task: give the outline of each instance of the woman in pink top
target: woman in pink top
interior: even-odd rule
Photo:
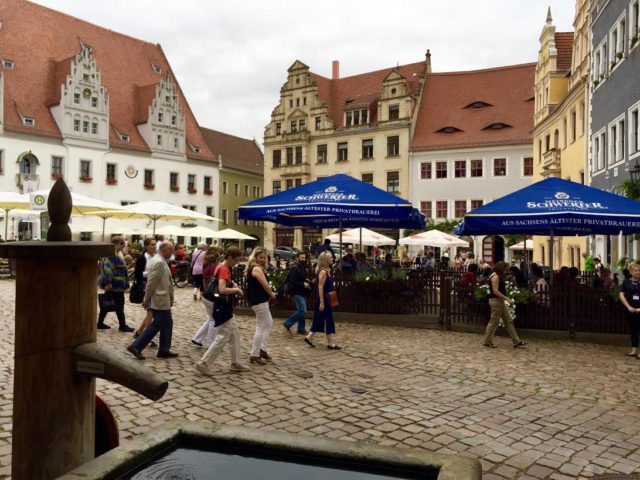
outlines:
[[[201,294],[204,290],[203,279],[203,267],[207,246],[205,243],[199,243],[197,249],[193,253],[191,259],[192,276],[194,284],[194,292],[193,294],[194,300],[198,300],[201,296]]]

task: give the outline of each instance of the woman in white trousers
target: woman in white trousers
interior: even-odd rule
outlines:
[[[257,247],[251,254],[248,261],[247,272],[247,295],[249,303],[256,316],[256,330],[254,335],[253,346],[250,356],[250,363],[256,363],[262,365],[266,364],[271,358],[267,351],[268,336],[273,324],[273,320],[269,308],[269,300],[275,298],[275,294],[272,290],[266,276],[267,252],[263,247]]]

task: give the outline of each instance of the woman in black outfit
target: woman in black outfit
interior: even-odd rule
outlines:
[[[640,266],[634,263],[628,267],[631,278],[625,278],[622,284],[619,296],[622,303],[628,311],[627,317],[628,317],[632,348],[628,356],[630,356],[638,358],[638,349],[640,330]]]

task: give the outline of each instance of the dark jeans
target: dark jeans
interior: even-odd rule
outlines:
[[[133,342],[132,347],[141,352],[148,345],[158,332],[160,332],[158,354],[167,354],[170,350],[172,339],[172,331],[173,323],[171,310],[152,310],[153,319],[151,324],[145,328],[141,335]]]
[[[125,296],[124,292],[109,292],[111,296],[114,300],[116,304],[116,308],[115,312],[117,316],[120,328],[126,326],[125,316],[124,312]],[[100,309],[98,320],[98,324],[102,325],[108,312]]]
[[[627,314],[629,322],[629,330],[631,338],[631,344],[633,348],[637,348],[639,346],[640,326],[640,313],[629,313]]]
[[[300,295],[292,295],[291,299],[292,298],[295,303],[296,307],[296,311],[288,318],[284,322],[285,327],[289,328],[296,323],[298,324],[297,331],[299,333],[305,333],[305,316],[307,309],[306,300],[304,296]]]

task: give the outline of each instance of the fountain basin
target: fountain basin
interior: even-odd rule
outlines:
[[[481,467],[478,460],[462,456],[433,453],[416,449],[388,447],[273,431],[251,429],[203,422],[173,421],[134,439],[62,476],[62,480],[82,479],[86,480],[179,478],[185,480],[223,479],[236,478],[246,480],[305,478],[311,480],[329,479],[334,480],[432,479],[443,480],[481,480]]]

